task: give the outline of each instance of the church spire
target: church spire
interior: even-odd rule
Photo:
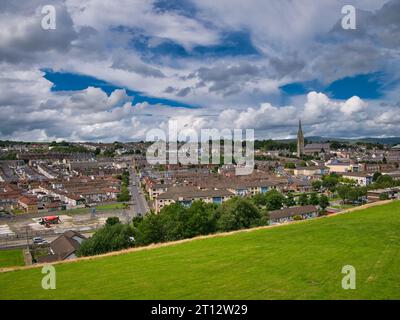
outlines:
[[[297,136],[297,156],[300,158],[304,153],[304,137],[302,129],[301,121],[299,118],[299,126]]]

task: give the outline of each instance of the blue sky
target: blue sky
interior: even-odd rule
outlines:
[[[55,92],[60,91],[66,92],[71,91],[80,91],[92,87],[100,88],[102,90],[109,96],[110,96],[112,92],[118,89],[125,89],[128,95],[137,102],[147,102],[150,104],[160,104],[172,107],[197,108],[199,107],[195,105],[191,105],[172,100],[148,96],[144,95],[140,92],[119,86],[114,85],[102,80],[89,76],[75,73],[61,72],[55,72],[52,70],[46,69],[48,70],[41,70],[45,73],[44,78],[50,81],[53,85],[50,90]]]
[[[0,98],[0,139],[35,140],[116,141],[142,140],[151,128],[168,128],[168,120],[176,120],[181,127],[197,130],[205,128],[255,129],[257,138],[290,138],[295,136],[298,119],[302,119],[306,135],[339,137],[400,136],[400,95],[399,91],[400,67],[400,0],[355,0],[357,30],[344,30],[341,26],[343,0],[312,1],[264,0],[131,0],[57,0],[53,1],[57,14],[57,29],[50,31],[41,29],[41,7],[47,4],[45,0],[21,1],[4,0],[0,6],[0,89],[3,94]]]
[[[346,77],[335,81],[325,86],[317,80],[304,82],[303,83],[299,82],[289,83],[280,87],[285,94],[290,95],[303,95],[311,91],[319,91],[325,93],[330,97],[334,99],[348,99],[355,95],[363,99],[379,99],[383,97],[385,93],[384,91],[385,87],[385,75],[382,71],[370,74],[358,74],[351,77]]]

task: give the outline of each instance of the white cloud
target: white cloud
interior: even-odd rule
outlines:
[[[356,96],[344,101],[330,99],[325,93],[311,92],[307,95],[290,99],[282,96],[278,86],[291,82],[317,79],[325,84],[345,76],[382,70],[396,76],[400,69],[398,48],[390,45],[390,39],[396,40],[396,12],[390,15],[391,28],[387,28],[383,16],[390,8],[378,10],[385,1],[358,0],[353,3],[358,8],[372,11],[367,16],[377,17],[376,27],[352,38],[334,38],[344,36],[333,27],[341,18],[340,8],[346,1],[323,1],[255,0],[246,1],[232,0],[194,0],[195,15],[183,15],[180,11],[154,10],[154,1],[102,0],[75,0],[55,1],[58,12],[57,29],[53,34],[40,29],[40,7],[48,3],[44,0],[25,2],[2,0],[0,7],[0,138],[47,140],[61,138],[75,140],[129,140],[144,137],[147,129],[159,126],[164,128],[169,119],[177,119],[180,124],[197,129],[209,127],[221,128],[225,127],[254,128],[266,137],[286,137],[294,134],[298,117],[302,118],[310,134],[353,135],[399,135],[397,102],[400,98],[394,89],[385,96],[386,101],[365,101]],[[211,46],[221,44],[224,34],[236,31],[249,32],[252,43],[263,53],[256,57],[223,55],[182,57],[167,54],[153,59],[131,45],[136,36],[145,37],[151,50],[168,41],[183,46],[190,54],[195,46]],[[173,108],[131,101],[124,90],[116,90],[109,96],[99,88],[90,87],[76,92],[51,92],[52,83],[43,78],[43,68],[89,75],[149,96],[165,98],[203,107],[198,109]],[[379,107],[380,102],[387,102],[387,107]]]

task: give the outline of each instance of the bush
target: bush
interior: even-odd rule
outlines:
[[[303,220],[302,216],[300,215],[295,215],[293,218],[293,220],[297,221],[302,220]]]
[[[120,221],[118,217],[109,217],[108,219],[107,217],[106,224],[108,226],[110,226],[120,223]]]
[[[392,177],[388,175],[381,175],[376,181],[376,185],[380,188],[388,188],[394,186],[394,182]]]
[[[328,213],[324,210],[320,210],[318,213],[318,216],[326,216],[327,214]]]
[[[389,198],[389,197],[388,193],[383,193],[379,195],[379,199],[382,200],[388,200]]]
[[[287,169],[295,169],[296,167],[296,165],[294,163],[290,162],[287,163],[283,166]]]

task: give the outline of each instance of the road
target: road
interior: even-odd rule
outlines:
[[[150,210],[145,197],[140,187],[140,182],[134,168],[133,167],[130,171],[130,188],[133,205],[132,205],[134,212],[134,216],[142,216],[149,212]]]
[[[6,240],[4,237],[0,242],[0,250],[21,249],[26,248],[27,246],[27,242],[26,238],[14,239]],[[50,243],[56,239],[61,235],[59,234],[57,235],[49,235],[41,236],[42,238],[46,240]],[[93,232],[89,232],[91,233],[82,233],[86,238],[90,238],[93,234]],[[33,245],[32,235],[28,236],[28,241],[29,245]]]

